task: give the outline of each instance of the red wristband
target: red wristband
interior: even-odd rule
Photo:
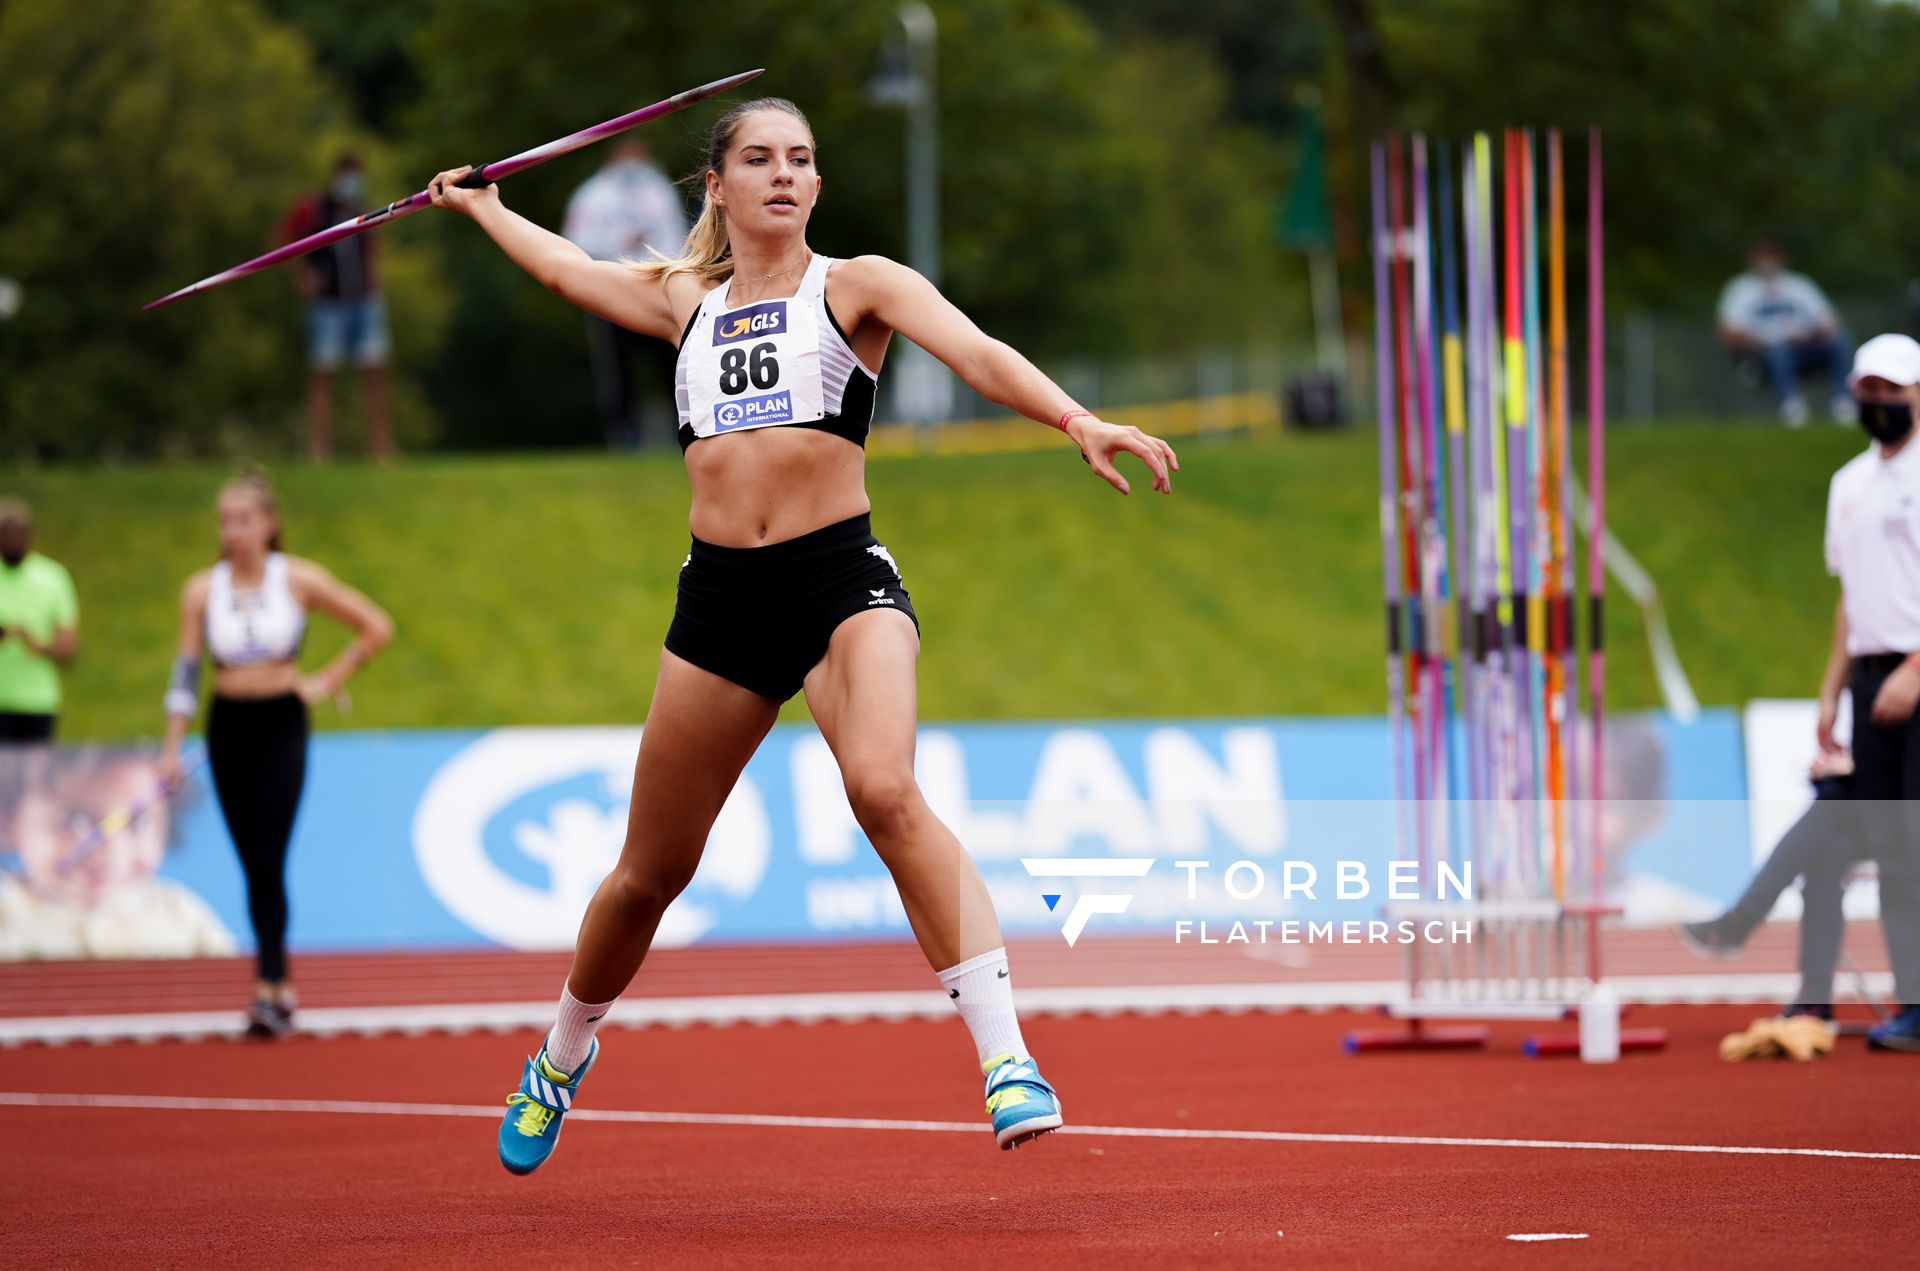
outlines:
[[[1071,419],[1078,417],[1094,417],[1094,412],[1088,410],[1075,408],[1064,411],[1054,426],[1064,432]]]

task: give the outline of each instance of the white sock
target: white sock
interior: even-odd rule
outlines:
[[[997,948],[937,973],[939,982],[945,988],[973,1037],[981,1063],[996,1055],[1011,1054],[1017,1061],[1031,1058],[1022,1036],[1015,1010],[1005,948]]]
[[[556,1023],[545,1042],[549,1062],[562,1072],[571,1074],[583,1064],[591,1051],[594,1034],[614,1002],[595,1004],[582,1003],[564,986],[558,1007]]]

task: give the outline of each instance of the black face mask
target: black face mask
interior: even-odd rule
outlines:
[[[1912,431],[1914,424],[1913,410],[1910,403],[1903,401],[1892,403],[1860,403],[1858,407],[1859,422],[1875,441],[1884,444],[1895,444],[1904,440]]]

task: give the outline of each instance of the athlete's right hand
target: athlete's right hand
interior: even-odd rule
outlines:
[[[170,794],[178,790],[181,783],[181,763],[180,748],[178,742],[169,742],[164,746],[159,765],[159,776],[163,789]]]
[[[497,184],[491,184],[479,189],[460,188],[455,184],[473,170],[471,165],[463,165],[454,169],[443,171],[435,176],[428,186],[432,206],[452,211],[472,218],[479,203],[487,201],[497,202],[499,197]]]
[[[1816,730],[1816,738],[1819,749],[1824,753],[1834,753],[1842,749],[1835,737],[1838,712],[1838,697],[1829,697],[1823,694],[1819,700]]]

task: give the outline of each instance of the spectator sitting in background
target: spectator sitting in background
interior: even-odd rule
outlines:
[[[394,457],[385,372],[390,346],[377,266],[377,234],[361,234],[309,254],[295,263],[293,275],[307,303],[307,330],[310,373],[307,398],[310,457],[318,464],[331,459],[334,373],[346,358],[360,369],[363,406],[367,415],[369,453],[384,464]],[[277,240],[285,244],[365,212],[363,165],[357,157],[348,153],[337,160],[327,188],[301,198],[282,221]]]
[[[61,564],[31,550],[32,520],[29,506],[16,498],[0,498],[0,744],[50,742],[62,700],[58,666],[72,660],[77,646],[77,602],[71,576]]]
[[[598,261],[645,260],[654,251],[676,256],[688,234],[682,196],[665,173],[651,161],[644,141],[630,135],[615,141],[602,168],[573,192],[566,211],[564,236]],[[586,320],[596,391],[610,449],[630,449],[643,443],[651,430],[642,427],[642,419],[653,415],[664,422],[657,432],[671,437],[676,425],[666,412],[673,403],[674,348],[588,313]]]
[[[1751,249],[1749,269],[1730,281],[1721,292],[1717,317],[1720,340],[1737,356],[1759,362],[1778,400],[1782,419],[1791,427],[1803,426],[1809,413],[1799,386],[1800,377],[1824,373],[1830,384],[1832,418],[1847,424],[1854,418],[1854,404],[1845,379],[1852,353],[1837,314],[1820,288],[1807,277],[1786,270],[1784,254],[1775,242],[1763,238]]]

